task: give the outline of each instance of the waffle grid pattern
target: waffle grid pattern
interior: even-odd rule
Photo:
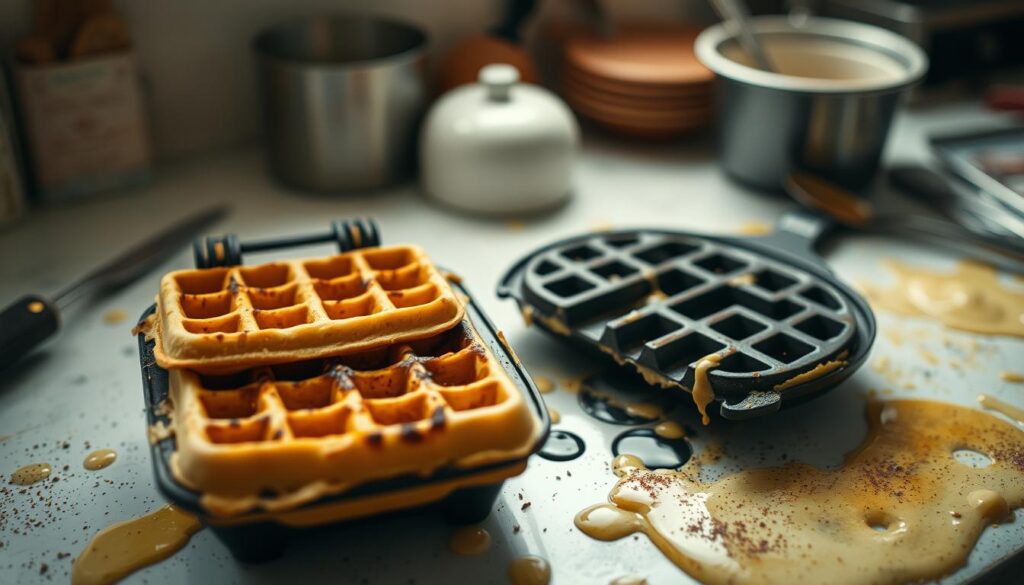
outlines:
[[[427,339],[340,357],[260,367],[229,375],[204,375],[184,370],[171,371],[171,395],[175,405],[178,467],[185,483],[211,493],[289,492],[313,482],[351,482],[408,471],[435,468],[461,458],[468,464],[473,457],[494,457],[495,453],[529,449],[536,433],[535,421],[522,396],[467,321],[451,330]]]
[[[432,334],[457,325],[464,313],[451,288],[422,251],[410,245],[383,248],[359,250],[327,258],[271,263],[261,265],[178,271],[166,275],[161,283],[160,306],[161,324],[156,355],[162,367],[243,367],[257,360],[263,363],[328,355],[340,344],[354,351]]]
[[[633,363],[679,386],[692,387],[694,363],[711,352],[724,357],[711,374],[716,392],[742,397],[753,391],[764,391],[825,361],[836,359],[854,341],[855,319],[844,296],[830,284],[809,273],[746,250],[709,240],[652,232],[618,232],[587,237],[547,250],[527,263],[523,299],[541,315],[554,320],[622,362]]]

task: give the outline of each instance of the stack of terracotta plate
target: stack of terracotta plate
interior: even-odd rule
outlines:
[[[694,39],[701,30],[684,25],[623,25],[608,37],[589,31],[577,31],[569,34],[565,40],[565,60],[563,72],[563,95],[572,108],[582,116],[614,131],[636,137],[667,138],[679,136],[710,124],[712,120],[712,86],[713,74],[698,61],[693,52]]]

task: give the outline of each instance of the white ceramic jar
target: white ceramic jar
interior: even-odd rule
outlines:
[[[534,212],[554,207],[565,201],[572,191],[572,174],[579,142],[579,127],[571,111],[557,96],[538,86],[518,83],[518,71],[510,65],[492,64],[481,69],[478,83],[457,88],[442,96],[428,114],[421,134],[420,153],[422,187],[429,196],[459,209],[486,214],[518,214]]]

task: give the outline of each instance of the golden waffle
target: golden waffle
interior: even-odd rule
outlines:
[[[174,477],[182,484],[202,493],[202,504],[211,514],[225,516],[256,510],[281,511],[367,481],[410,474],[427,475],[446,465],[467,469],[526,457],[542,428],[523,395],[483,343],[467,317],[460,326],[433,337],[346,356],[257,368],[230,375],[204,375],[182,369],[171,369],[169,382],[177,449],[171,460]]]
[[[433,335],[457,325],[464,316],[464,310],[448,283],[421,249],[411,245],[362,249],[327,258],[286,261],[250,266],[173,271],[162,278],[158,300],[155,355],[159,366],[166,368],[188,367],[206,372],[237,370],[259,364],[294,361],[355,352]]]

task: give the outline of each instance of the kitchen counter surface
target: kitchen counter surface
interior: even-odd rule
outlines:
[[[525,327],[512,302],[499,301],[493,292],[499,276],[517,258],[541,244],[586,230],[643,226],[733,233],[748,222],[771,223],[793,205],[785,199],[756,194],[730,182],[717,170],[706,136],[676,145],[634,145],[588,131],[578,168],[576,193],[568,205],[549,215],[520,222],[479,219],[455,214],[423,199],[412,185],[362,196],[316,197],[290,192],[268,180],[257,148],[217,154],[161,170],[149,188],[114,198],[40,211],[18,226],[0,233],[0,302],[7,303],[27,292],[52,293],[127,246],[205,204],[222,201],[233,205],[233,213],[213,233],[235,232],[243,238],[325,230],[329,219],[371,215],[381,224],[385,242],[418,242],[440,263],[457,271],[533,373],[557,379],[594,371],[599,367],[538,332]],[[22,465],[45,462],[54,466],[54,480],[29,486],[25,494],[4,482],[0,503],[0,582],[67,581],[72,560],[100,528],[156,509],[163,501],[153,485],[135,341],[129,332],[137,316],[153,301],[162,272],[192,266],[190,251],[185,250],[122,292],[77,306],[67,314],[60,336],[3,376],[0,386],[0,473],[5,477]],[[127,583],[235,582],[504,583],[507,561],[522,554],[537,554],[551,562],[555,583],[605,583],[623,574],[644,574],[651,584],[676,583],[686,577],[644,537],[605,543],[585,537],[573,526],[572,517],[585,506],[604,501],[615,479],[608,471],[610,438],[619,430],[593,420],[579,410],[573,395],[560,390],[546,396],[563,417],[559,427],[578,433],[587,443],[587,454],[568,465],[534,458],[526,474],[508,482],[494,513],[483,523],[495,539],[489,552],[464,558],[447,551],[450,527],[421,517],[366,522],[297,539],[284,559],[257,567],[236,563],[208,530],[201,531],[174,557],[129,576]],[[1022,368],[1024,341],[969,335],[945,330],[935,323],[879,313],[880,333],[873,355],[885,355],[904,372],[907,383],[894,385],[869,365],[827,396],[760,422],[702,432],[691,441],[697,454],[712,438],[728,446],[722,470],[744,466],[744,451],[771,433],[777,448],[758,460],[770,465],[788,458],[833,465],[864,436],[863,400],[870,388],[895,396],[942,399],[974,407],[979,391],[1024,406],[1024,387],[999,381],[999,370]],[[874,236],[839,233],[824,246],[828,261],[847,281],[886,281],[880,261],[888,256],[942,268],[956,259],[930,247]],[[899,118],[886,158],[917,161],[928,157],[925,133],[979,128],[1005,123],[969,104],[906,113]],[[1024,545],[1024,515],[1018,509],[1015,522],[986,530],[967,567],[949,579],[961,582]],[[101,447],[118,451],[118,461],[101,471],[86,471],[81,463],[88,452]],[[966,343],[981,344],[974,367],[949,368]],[[929,366],[921,356],[920,346],[939,357],[939,366]],[[696,420],[684,396],[681,418],[692,425]],[[913,343],[898,342],[893,330],[915,339]],[[533,505],[521,511],[520,494]],[[129,317],[113,324],[119,310]]]

